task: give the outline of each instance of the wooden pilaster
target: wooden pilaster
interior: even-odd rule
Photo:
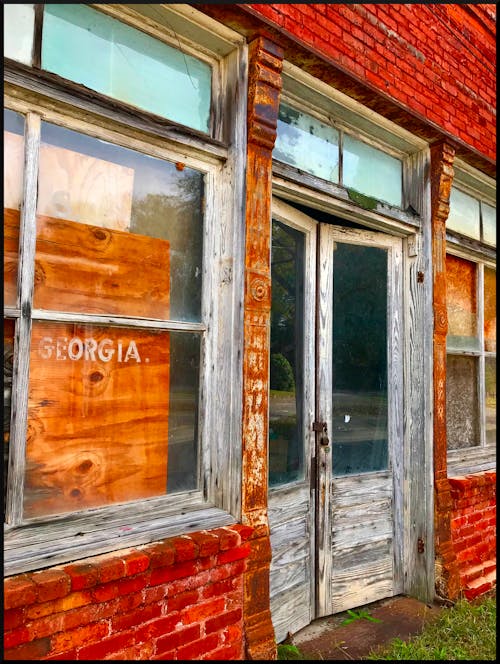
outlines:
[[[242,522],[255,528],[245,576],[244,618],[246,641],[246,655],[248,659],[276,659],[276,645],[269,604],[269,572],[271,556],[267,510],[268,466],[268,415],[270,319],[271,297],[270,265],[272,173],[272,151],[275,142],[281,89],[282,49],[264,37],[258,37],[249,44],[248,142],[247,149],[244,324],[243,395]]]
[[[449,197],[454,174],[453,165],[455,150],[445,142],[431,146],[431,190],[433,285],[433,308],[434,318],[433,341],[433,359],[434,375],[433,379],[434,411],[433,433],[434,443],[434,491],[435,503],[434,514],[436,570],[436,591],[440,597],[454,599],[458,596],[459,588],[458,569],[451,539],[451,527],[450,523],[451,501],[450,487],[447,477],[446,391],[446,337],[448,328],[446,294],[446,222],[449,212]]]

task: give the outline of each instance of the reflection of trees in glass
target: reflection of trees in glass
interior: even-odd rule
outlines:
[[[165,239],[170,242],[171,302],[171,318],[199,320],[201,307],[202,250],[203,236],[203,175],[186,168],[179,176],[173,187],[169,182],[165,193],[148,193],[140,198],[134,197],[132,209],[132,231],[149,236]]]
[[[303,295],[303,239],[302,234],[273,220],[272,235],[272,296],[271,319],[271,354],[282,354],[294,370],[294,380],[297,385],[297,367],[301,364],[296,361],[301,358],[300,337],[297,333],[297,325],[302,323],[300,312],[296,308],[301,306]],[[271,374],[271,383],[277,379]],[[278,369],[278,362],[274,367]]]
[[[334,258],[334,317],[335,321],[334,338],[334,381],[336,390],[353,390],[386,392],[387,336],[387,251],[377,248],[337,243]]]

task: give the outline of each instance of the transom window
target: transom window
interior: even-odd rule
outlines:
[[[49,4],[39,6],[38,16],[35,21],[35,5],[5,5],[6,56],[29,65],[39,61],[40,68],[108,96],[208,134],[211,128],[212,69],[209,62],[114,18],[84,4]],[[40,47],[36,46],[35,35],[40,35]]]
[[[329,124],[327,120],[323,122],[311,114],[283,102],[280,106],[277,134],[273,157],[278,160],[325,180],[340,184],[347,189],[398,207],[402,206],[402,188],[403,164],[401,160],[348,133]]]

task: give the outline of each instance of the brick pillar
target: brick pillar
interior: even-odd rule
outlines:
[[[433,341],[433,356],[434,376],[433,380],[434,410],[433,432],[434,436],[434,496],[435,500],[434,517],[435,541],[436,589],[437,596],[450,599],[456,599],[459,592],[459,579],[457,563],[452,543],[451,528],[451,515],[452,503],[449,483],[447,475],[446,390],[446,337],[448,328],[446,294],[446,222],[449,212],[449,197],[454,174],[453,167],[455,152],[451,146],[444,142],[431,146],[431,213],[433,276],[433,308],[434,318]]]
[[[250,541],[251,549],[245,576],[244,618],[247,659],[276,659],[276,645],[270,610],[269,587],[269,572],[271,556],[267,510],[268,472],[268,415],[270,316],[271,299],[270,266],[272,172],[272,150],[275,143],[281,85],[282,49],[266,38],[259,36],[249,44],[248,140],[247,151],[245,267],[243,378],[243,434],[242,485],[242,521],[256,529]]]

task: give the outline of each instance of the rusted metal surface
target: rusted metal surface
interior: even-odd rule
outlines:
[[[453,166],[455,151],[449,144],[443,143],[431,147],[431,203],[433,286],[433,309],[434,315],[433,350],[434,382],[433,386],[434,406],[433,432],[434,436],[434,485],[435,507],[434,512],[436,571],[436,592],[441,596],[455,600],[459,591],[459,580],[457,563],[451,540],[451,496],[447,473],[446,391],[446,339],[448,328],[446,296],[446,223],[449,212],[449,198],[454,175]]]
[[[242,522],[256,528],[250,543],[251,551],[245,576],[244,615],[247,659],[276,659],[276,647],[269,605],[269,570],[271,554],[267,513],[268,463],[268,440],[269,348],[271,291],[270,268],[272,171],[272,154],[276,133],[281,85],[282,50],[264,37],[258,37],[249,46],[248,140],[247,153],[245,265],[243,383],[243,405]]]

